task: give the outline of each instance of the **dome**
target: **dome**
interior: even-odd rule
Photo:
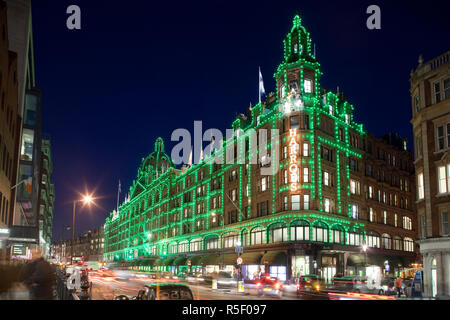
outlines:
[[[156,139],[154,146],[154,151],[150,155],[143,159],[139,171],[138,175],[139,181],[145,185],[151,183],[155,179],[169,170],[169,168],[174,167],[173,163],[171,159],[164,151],[164,140],[160,137]]]

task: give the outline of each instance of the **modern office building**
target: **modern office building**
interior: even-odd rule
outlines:
[[[18,148],[20,137],[21,120],[18,99],[19,86],[17,53],[10,50],[7,8],[6,3],[2,0],[0,0],[0,28],[1,32],[0,39],[0,141],[0,242],[0,259],[5,259],[7,256],[7,244],[6,239],[9,235],[10,231],[8,227],[11,221],[11,213],[14,212],[15,198],[15,191],[18,156]]]
[[[412,102],[412,123],[415,142],[415,167],[417,186],[417,197],[418,231],[420,251],[423,257],[424,283],[424,294],[429,297],[450,298],[450,247],[449,226],[450,198],[450,51],[425,63],[421,55],[417,68],[411,72],[410,82],[411,86],[410,91]]]
[[[40,168],[39,172],[40,176],[40,188],[39,193],[40,197],[39,204],[39,245],[44,256],[49,256],[52,237],[53,218],[53,214],[55,191],[54,185],[51,181],[51,177],[53,168],[50,138],[47,136],[42,140],[41,149],[41,153]]]
[[[39,246],[39,219],[40,177],[41,143],[42,139],[41,132],[41,91],[35,87],[32,22],[31,15],[31,0],[6,0],[8,41],[10,49],[17,54],[18,107],[18,113],[21,119],[21,123],[19,127],[19,142],[17,146],[17,156],[16,167],[17,183],[13,191],[15,202],[14,210],[9,213],[7,250],[9,258],[31,258],[30,249]]]
[[[136,180],[131,185],[129,199],[110,214],[105,223],[105,260],[110,261],[128,261],[149,268],[161,268],[176,272],[188,268],[207,273],[222,270],[234,273],[237,259],[236,247],[243,248],[242,275],[250,279],[260,273],[268,273],[283,280],[303,274],[320,274],[328,280],[336,274],[364,274],[378,280],[384,272],[394,273],[416,261],[415,190],[412,153],[406,150],[406,140],[391,133],[378,139],[353,120],[353,107],[342,93],[333,93],[322,88],[320,65],[311,49],[311,37],[296,15],[291,30],[284,40],[284,58],[275,73],[276,93],[237,117],[232,126],[236,134],[222,143],[211,156],[207,154],[200,163],[177,170],[165,151],[163,140],[158,138],[152,153],[141,161]]]

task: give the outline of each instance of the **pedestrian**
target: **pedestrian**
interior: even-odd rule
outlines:
[[[397,291],[397,295],[400,299],[401,295],[402,281],[401,277],[398,277],[395,282],[395,286]]]
[[[27,263],[24,267],[23,273],[24,283],[29,289],[30,297],[33,300],[53,300],[54,298],[53,290],[56,283],[56,277],[54,268],[43,258],[41,253],[39,249],[33,251],[33,261]]]

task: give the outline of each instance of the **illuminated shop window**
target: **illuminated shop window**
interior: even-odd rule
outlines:
[[[414,250],[414,242],[411,238],[405,237],[403,241],[403,245],[404,251],[413,252]]]
[[[223,238],[223,248],[234,248],[239,239],[239,237],[238,233],[234,233],[230,234],[226,234]]]
[[[32,161],[33,159],[34,134],[34,130],[33,130],[25,128],[24,127],[22,137],[21,156],[21,160],[23,160]]]
[[[325,224],[319,221],[314,224],[312,231],[312,241],[323,242],[328,242],[328,226]]]
[[[202,249],[202,240],[201,238],[197,238],[190,241],[189,248],[190,246],[190,252],[201,251]]]
[[[272,225],[270,228],[270,243],[274,243],[288,241],[288,237],[287,228],[286,226],[280,223],[278,224]]]
[[[382,239],[381,237],[382,245],[382,249],[386,249],[390,250],[392,247],[392,240],[390,235],[388,234],[382,234]]]
[[[349,245],[360,246],[362,243],[363,236],[362,235],[357,229],[350,229],[347,234],[347,244]]]
[[[309,210],[310,197],[311,196],[307,195],[302,196],[304,197],[304,210]]]
[[[367,234],[366,239],[367,240],[366,242],[369,247],[380,248],[380,237],[378,233],[371,231]]]
[[[345,242],[345,233],[344,229],[340,226],[336,225],[337,226],[333,226],[331,230],[331,242],[333,243],[344,244]]]
[[[251,241],[251,245],[265,244],[264,243],[264,233],[265,231],[263,227],[257,227],[253,229],[252,228],[250,235]]]

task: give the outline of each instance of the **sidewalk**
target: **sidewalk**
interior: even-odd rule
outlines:
[[[15,284],[9,291],[2,294],[0,294],[0,300],[30,300],[29,292],[27,288],[24,285],[20,284]]]

